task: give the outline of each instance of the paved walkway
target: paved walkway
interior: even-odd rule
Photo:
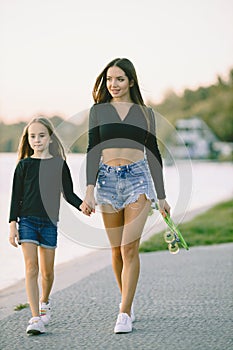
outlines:
[[[188,252],[182,250],[175,257],[166,252],[149,253],[141,255],[141,274],[135,300],[135,310],[136,318],[133,333],[114,335],[113,330],[118,311],[120,297],[110,265],[92,274],[69,287],[53,294],[53,319],[47,328],[47,333],[39,336],[27,336],[25,332],[30,313],[28,308],[0,320],[0,350],[17,350],[38,349],[51,350],[88,349],[102,350],[129,349],[188,350],[233,350],[233,244],[193,248]]]

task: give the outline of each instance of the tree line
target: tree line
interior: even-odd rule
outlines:
[[[156,104],[152,101],[146,102],[151,106],[159,113],[165,117],[170,123],[174,125],[177,119],[184,118],[189,118],[195,116],[202,118],[213,131],[220,141],[233,142],[233,69],[231,69],[225,81],[221,76],[217,76],[216,83],[206,87],[200,86],[195,90],[185,89],[180,97],[173,91],[169,91],[166,95],[162,103]],[[65,145],[68,145],[68,151],[82,153],[86,151],[87,145],[87,134],[88,116],[80,123],[75,123],[70,120],[65,120],[59,116],[55,116],[50,118],[59,131],[61,137]],[[26,124],[25,122],[21,122],[9,125],[0,121],[0,152],[16,152],[20,137]],[[167,130],[160,130],[162,139],[168,137]],[[69,140],[74,140],[71,144]],[[81,136],[76,137],[77,134]]]
[[[194,116],[198,117],[204,120],[206,123],[212,130],[220,141],[229,142],[233,142],[233,69],[231,69],[226,80],[223,80],[222,76],[217,76],[216,83],[206,87],[200,86],[195,90],[185,89],[181,96],[179,96],[172,91],[168,92],[162,103],[156,105],[152,102],[149,104],[153,107],[161,114],[166,117],[169,122],[174,125],[176,120],[182,118],[190,118]]]

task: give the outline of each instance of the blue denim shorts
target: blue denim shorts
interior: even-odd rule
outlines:
[[[100,205],[110,204],[114,209],[119,210],[123,209],[129,204],[136,202],[141,194],[145,194],[146,198],[153,202],[157,200],[148,165],[145,159],[123,166],[112,166],[102,163],[99,168],[97,179],[96,201]]]
[[[57,246],[57,226],[53,223],[47,218],[43,218],[34,216],[23,216],[25,217],[20,217],[18,225],[19,225],[18,229],[19,233],[19,244],[26,242],[33,243],[39,246],[46,248],[55,249]]]

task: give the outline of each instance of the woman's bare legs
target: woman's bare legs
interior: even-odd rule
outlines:
[[[112,255],[112,265],[116,280],[121,293],[122,293],[122,280],[121,275],[122,277],[123,262],[121,252],[121,247],[122,235],[124,220],[124,211],[122,210],[118,212],[114,211],[111,206],[102,206],[102,215],[106,231],[111,245]]]
[[[139,252],[138,250],[141,236],[150,208],[150,201],[148,201],[144,195],[140,195],[138,201],[129,205],[123,210],[117,213],[112,212],[110,214],[106,209],[102,211],[103,218],[106,230],[111,244],[112,250],[113,269],[122,295],[121,311],[130,315],[131,306],[135,293],[139,275],[140,267]]]
[[[139,274],[140,269],[139,248],[140,240],[141,236],[145,223],[147,219],[150,208],[150,201],[148,201],[144,195],[141,195],[138,200],[138,201],[127,206],[124,211],[124,228],[122,238],[122,243],[121,250],[123,262],[122,279],[122,297],[121,312],[126,312],[129,316],[131,308],[137,285]]]

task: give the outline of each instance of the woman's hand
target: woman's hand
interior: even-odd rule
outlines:
[[[80,208],[82,211],[82,213],[88,216],[90,216],[92,212],[95,213],[95,205],[94,190],[94,186],[90,185],[87,188],[86,194],[85,198],[80,206]]]
[[[171,209],[169,205],[166,200],[167,199],[159,199],[158,202],[159,209],[160,213],[164,216],[162,217],[166,217],[167,214],[171,215],[170,214],[170,209]]]
[[[85,199],[80,206],[80,208],[83,214],[88,215],[86,216],[90,216],[92,212],[95,213],[95,207],[92,206],[94,205],[89,203],[92,203],[87,199],[85,197]]]
[[[19,238],[19,234],[16,226],[16,222],[14,221],[10,223],[10,227],[9,240],[10,244],[14,246],[14,247],[18,247],[18,244],[17,245],[16,241],[18,242]]]

